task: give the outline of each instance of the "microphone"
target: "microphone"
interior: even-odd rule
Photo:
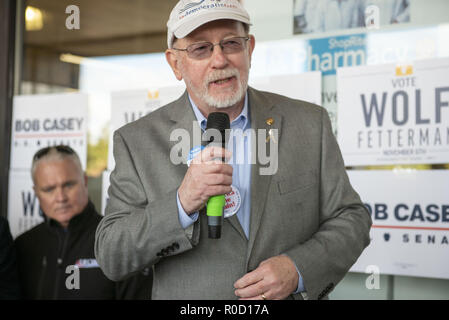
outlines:
[[[216,144],[221,142],[221,147],[225,149],[226,133],[226,129],[230,129],[230,120],[228,114],[221,112],[214,112],[209,114],[207,121],[205,136],[207,137],[207,140],[202,142],[204,146],[208,145],[212,143]],[[208,221],[208,236],[212,239],[217,239],[221,238],[221,229],[223,218],[223,214],[225,203],[225,195],[217,195],[209,198],[207,202],[207,212],[206,210]],[[214,141],[214,134],[219,132],[221,136],[221,141]]]

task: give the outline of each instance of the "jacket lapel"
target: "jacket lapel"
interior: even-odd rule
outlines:
[[[190,146],[192,149],[193,127],[195,124],[198,130],[199,127],[188,97],[187,90],[179,99],[173,103],[173,107],[169,111],[169,117],[173,124],[172,125],[169,130],[170,135],[174,130],[179,129],[185,129],[189,134],[190,142]],[[170,141],[170,149],[178,143],[178,141]]]
[[[250,115],[251,119],[251,128],[256,130],[257,140],[252,142],[253,144],[252,148],[258,152],[262,143],[266,148],[266,155],[270,155],[275,150],[270,150],[270,142],[266,140],[269,135],[270,130],[276,129],[278,133],[277,141],[274,142],[279,146],[281,134],[281,130],[282,118],[280,114],[276,113],[273,105],[269,102],[258,92],[250,88],[249,91]],[[247,262],[248,262],[256,239],[264,211],[265,203],[270,184],[273,174],[265,175],[260,175],[260,169],[267,166],[261,165],[258,155],[256,163],[252,165],[251,174],[251,206],[250,229],[250,235],[247,256]],[[263,138],[259,134],[260,129],[264,129],[263,134]],[[254,148],[254,144],[257,144],[257,148]]]
[[[177,152],[174,148],[178,149],[178,147],[185,146],[186,141],[180,139],[188,138],[189,145],[187,146],[189,149],[185,151],[189,152],[192,147],[193,126],[196,118],[189,102],[187,91],[167,109],[169,120],[170,118],[171,123],[168,127],[167,137],[168,147],[166,152],[171,156],[171,152]],[[173,172],[173,176],[169,177],[173,183],[173,188],[178,189],[188,169],[184,157],[187,157],[184,151],[182,164],[180,163],[176,164],[172,162]],[[176,130],[183,131],[183,138],[174,136],[172,138],[180,140],[171,141],[170,139],[172,134]]]

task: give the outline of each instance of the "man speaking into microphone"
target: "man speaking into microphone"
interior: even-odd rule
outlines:
[[[110,177],[109,199],[105,217],[97,228],[95,250],[97,261],[106,275],[113,280],[120,280],[148,266],[153,266],[152,299],[324,299],[345,275],[368,244],[371,219],[368,212],[351,186],[325,109],[305,102],[266,92],[261,92],[248,87],[248,76],[256,38],[249,33],[251,22],[248,14],[238,0],[180,0],[171,12],[168,22],[166,58],[176,78],[185,82],[187,90],[179,99],[116,131],[114,135],[114,154],[116,166]],[[216,112],[226,113],[230,121],[230,131],[267,132],[266,136],[245,134],[233,142],[230,151],[220,146],[194,147],[189,155],[188,165],[171,162],[170,154],[176,142],[170,140],[172,131],[181,129],[193,136],[195,129],[206,130],[209,115]],[[234,205],[224,209],[220,237],[210,237],[206,204],[211,197],[224,195]],[[267,174],[263,169],[266,164],[257,157],[255,162],[248,160],[266,145],[276,154],[277,167]],[[245,161],[231,161],[242,154]]]

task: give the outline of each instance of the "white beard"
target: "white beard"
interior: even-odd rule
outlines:
[[[225,69],[210,74],[205,81],[204,86],[206,88],[205,92],[201,96],[202,100],[206,102],[210,106],[218,109],[227,108],[233,106],[243,99],[244,96],[247,89],[247,81],[242,81],[239,72],[235,69]],[[223,94],[219,96],[215,96],[209,93],[209,83],[221,79],[228,78],[230,77],[236,77],[238,86],[235,90],[227,94]]]
[[[233,68],[228,68],[230,69],[218,70],[213,72],[209,74],[203,83],[202,88],[195,87],[189,79],[185,77],[184,78],[187,86],[190,87],[194,94],[200,99],[204,102],[210,107],[219,109],[228,108],[236,104],[243,99],[247,89],[247,79],[242,79],[237,69]],[[219,95],[212,95],[209,91],[209,84],[214,81],[221,79],[229,78],[230,77],[236,77],[237,81],[238,87],[230,92],[226,92]]]

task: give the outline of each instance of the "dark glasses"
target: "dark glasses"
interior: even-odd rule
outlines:
[[[47,154],[53,149],[60,153],[71,154],[75,154],[75,151],[70,147],[66,145],[59,145],[55,146],[52,146],[43,148],[37,151],[33,157],[33,161],[39,160],[39,159]]]

